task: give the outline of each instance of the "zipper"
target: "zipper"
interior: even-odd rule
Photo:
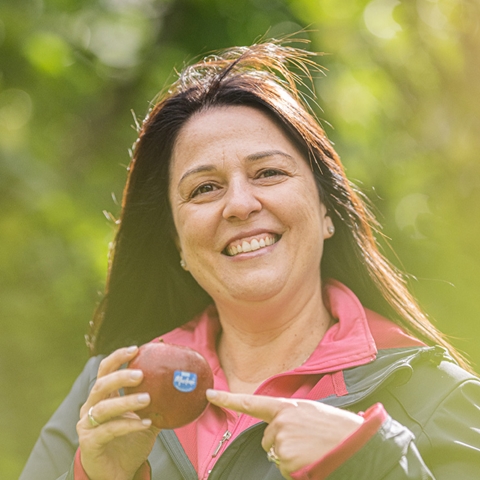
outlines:
[[[222,454],[222,455],[215,464],[212,469],[209,470],[207,474],[208,479],[212,478],[213,479],[221,480],[225,471],[226,466],[224,460],[225,452],[230,450],[231,445],[235,444],[240,441],[254,431],[265,427],[265,422],[261,421],[260,422],[251,426],[239,434]],[[213,455],[212,454],[212,458],[219,453],[221,448],[226,441],[230,438],[232,434],[227,430],[222,438]],[[231,459],[231,458],[227,460],[227,466]]]
[[[217,447],[213,453],[212,456],[212,458],[216,457],[223,446],[227,441],[231,438],[232,434],[229,430],[227,430],[222,437]]]

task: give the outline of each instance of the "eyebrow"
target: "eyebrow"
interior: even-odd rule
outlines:
[[[276,156],[281,156],[293,161],[293,157],[291,155],[280,150],[267,150],[265,151],[258,152],[246,156],[246,160],[249,162],[254,162],[262,159],[268,157]],[[185,178],[193,174],[205,172],[209,172],[214,171],[217,169],[215,165],[202,165],[193,168],[184,173],[180,179],[179,184],[182,183]]]
[[[268,151],[263,151],[249,155],[245,158],[249,161],[254,161],[262,159],[266,157],[276,156],[282,156],[287,158],[293,160],[293,157],[289,154],[280,150],[266,150]]]

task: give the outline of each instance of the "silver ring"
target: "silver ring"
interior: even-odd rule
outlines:
[[[267,453],[267,456],[268,460],[278,466],[280,462],[280,460],[275,451],[274,445],[273,444]]]
[[[93,406],[89,409],[88,413],[88,417],[90,424],[92,427],[96,427],[100,425],[100,423],[94,418],[92,414]]]

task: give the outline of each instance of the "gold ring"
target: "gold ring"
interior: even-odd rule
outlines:
[[[268,460],[278,466],[280,462],[280,460],[277,455],[275,451],[274,445],[273,444],[267,453],[267,456]]]
[[[88,417],[90,424],[92,427],[96,427],[100,425],[100,423],[94,418],[92,414],[93,406],[89,409],[88,413]]]

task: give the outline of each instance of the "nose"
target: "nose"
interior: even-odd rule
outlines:
[[[262,208],[262,204],[255,194],[255,188],[245,179],[238,179],[238,178],[231,181],[223,201],[225,201],[223,212],[223,217],[228,220],[236,219],[245,220],[249,218],[252,213],[259,212]]]

